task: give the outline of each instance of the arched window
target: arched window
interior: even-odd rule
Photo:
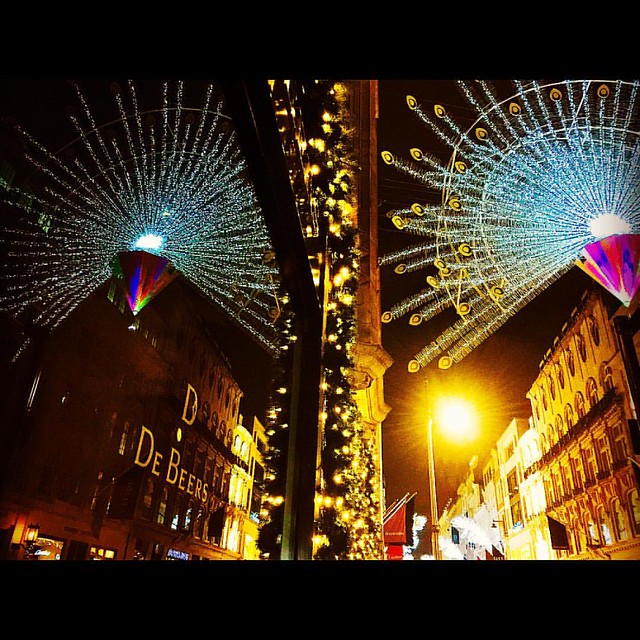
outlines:
[[[607,517],[603,506],[598,507],[598,523],[599,531],[601,539],[605,545],[611,545],[613,541]]]
[[[598,324],[594,316],[592,314],[588,319],[588,324],[590,333],[594,343],[598,347],[600,340]]]
[[[614,386],[612,370],[609,364],[603,364],[600,371],[600,381],[603,388],[604,393],[614,388]]]
[[[628,537],[628,533],[625,521],[623,508],[619,500],[615,499],[612,504],[612,509],[614,525],[614,530],[617,540],[626,540]]]
[[[586,414],[586,406],[584,397],[582,393],[578,391],[575,396],[575,406],[578,419],[583,418]]]
[[[554,444],[561,438],[564,432],[564,423],[562,417],[557,413],[555,420],[555,425]]]
[[[559,362],[556,367],[556,371],[558,379],[561,389],[564,389],[565,383],[565,379],[564,370],[561,364]]]
[[[544,387],[541,387],[541,394],[542,402],[545,412],[548,408],[548,401],[546,393]]]
[[[587,534],[587,545],[596,545],[600,544],[598,530],[590,514],[585,515],[585,526]]]
[[[570,403],[566,403],[564,410],[564,417],[566,428],[567,432],[575,423],[574,413],[573,408]]]
[[[592,408],[597,404],[599,399],[598,394],[597,386],[594,378],[590,377],[587,381],[586,386],[586,395],[589,403],[589,407]]]
[[[582,361],[586,362],[587,357],[586,342],[583,335],[579,332],[576,337],[577,349],[579,355]]]
[[[548,382],[551,396],[554,401],[556,397],[556,391],[555,382],[552,376],[550,374],[548,377]]]
[[[575,363],[573,354],[570,348],[565,349],[565,354],[567,363],[567,367],[572,378],[575,374]]]

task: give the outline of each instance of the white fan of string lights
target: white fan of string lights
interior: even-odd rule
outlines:
[[[502,99],[488,81],[457,81],[467,104],[478,116],[471,125],[461,128],[439,103],[428,113],[412,95],[407,97],[408,106],[451,152],[446,164],[415,146],[406,161],[385,150],[381,153],[384,161],[423,184],[439,190],[442,199],[436,203],[418,202],[407,208],[387,213],[397,228],[421,238],[419,243],[380,258],[381,266],[394,265],[396,274],[425,269],[425,287],[383,312],[382,322],[391,322],[408,315],[408,324],[417,327],[452,308],[455,312],[454,321],[410,360],[408,370],[415,373],[433,361],[444,370],[461,360],[552,283],[577,264],[628,306],[639,286],[638,267],[640,220],[640,151],[638,117],[639,81],[571,80],[559,82],[513,81]]]
[[[73,85],[80,105],[77,115],[70,116],[78,137],[61,152],[52,153],[39,143],[37,134],[16,127],[29,149],[28,155],[38,179],[28,188],[14,186],[8,193],[8,202],[21,211],[3,230],[6,245],[0,270],[4,285],[0,295],[0,308],[18,317],[29,308],[38,310],[33,323],[48,328],[56,326],[86,297],[125,264],[114,262],[118,256],[134,256],[134,269],[159,269],[166,266],[179,272],[220,309],[268,350],[276,352],[277,339],[273,324],[273,310],[276,299],[276,269],[269,237],[229,118],[223,114],[223,98],[213,85],[204,86],[196,109],[185,104],[185,85],[181,82],[155,82],[155,94],[143,96],[132,81],[125,86],[111,85],[115,109],[109,123],[99,124],[79,85]],[[129,300],[135,314],[148,299],[146,291],[132,291]]]

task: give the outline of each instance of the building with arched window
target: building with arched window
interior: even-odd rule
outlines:
[[[541,457],[525,474],[540,474],[543,478],[548,517],[566,533],[566,542],[556,540],[555,552],[559,558],[581,558],[640,559],[640,520],[638,475],[634,469],[635,462],[634,435],[638,428],[625,366],[612,317],[617,307],[607,304],[596,289],[586,293],[541,363],[540,373],[527,394],[533,409],[532,425],[540,436]],[[556,383],[559,391],[555,397],[551,390]]]

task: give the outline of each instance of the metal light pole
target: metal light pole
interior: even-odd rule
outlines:
[[[435,466],[433,440],[433,422],[431,412],[429,412],[428,423],[428,461],[430,489],[430,526],[432,554],[435,560],[441,560],[438,537],[438,516],[435,471]]]

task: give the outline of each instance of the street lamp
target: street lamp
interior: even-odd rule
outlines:
[[[441,560],[438,536],[439,535],[437,501],[435,471],[435,465],[433,443],[433,421],[431,411],[429,411],[428,422],[428,468],[430,487],[430,525],[432,554],[435,560]]]
[[[471,409],[465,402],[455,399],[442,399],[436,408],[438,423],[443,426],[455,431],[458,436],[468,436],[475,427],[475,420]],[[428,413],[427,431],[428,443],[428,466],[430,493],[430,529],[432,554],[435,560],[442,560],[439,542],[438,512],[433,435],[433,417],[430,407]]]

